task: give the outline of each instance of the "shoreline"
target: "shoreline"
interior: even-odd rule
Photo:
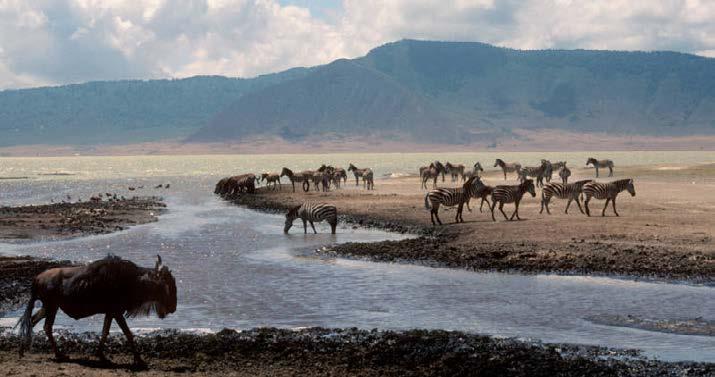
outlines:
[[[685,361],[665,362],[641,356],[638,351],[567,344],[552,344],[442,330],[407,330],[403,331],[311,328],[301,329],[257,328],[238,332],[227,328],[216,333],[199,335],[170,330],[163,330],[137,337],[138,348],[150,366],[146,375],[226,373],[241,376],[272,375],[357,375],[366,376],[405,375],[469,375],[478,372],[484,375],[538,375],[549,376],[604,375],[635,376],[670,375],[709,376],[715,369],[715,364]],[[68,374],[91,371],[98,375],[134,374],[131,368],[131,357],[121,334],[110,335],[107,345],[108,356],[113,360],[113,364],[100,364],[92,355],[98,339],[98,333],[76,334],[60,331],[60,346],[72,357],[70,362],[61,364]],[[20,376],[30,375],[41,376],[56,374],[58,365],[50,359],[49,346],[43,334],[37,334],[31,351],[22,360],[17,357],[18,336],[0,335],[0,361],[8,371]]]

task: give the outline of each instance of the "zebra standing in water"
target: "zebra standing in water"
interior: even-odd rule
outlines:
[[[527,179],[518,185],[500,185],[495,187],[492,192],[492,201],[491,212],[492,220],[495,221],[494,213],[497,203],[499,203],[499,209],[506,219],[510,222],[516,216],[517,220],[521,220],[518,214],[519,204],[525,192],[529,192],[534,198],[536,195],[533,180]],[[515,210],[510,219],[503,210],[504,203],[515,203]]]
[[[444,188],[434,189],[427,193],[424,200],[425,208],[430,211],[432,224],[435,225],[435,218],[440,226],[442,223],[438,216],[438,212],[440,205],[449,206],[458,206],[455,222],[464,222],[462,215],[464,204],[469,202],[471,197],[475,197],[483,185],[479,177],[472,177],[463,184],[462,188]]]
[[[610,200],[612,203],[613,210],[616,216],[620,216],[616,210],[616,198],[620,192],[627,190],[632,196],[636,196],[633,179],[624,179],[606,183],[602,183],[592,182],[584,185],[583,190],[585,197],[584,205],[587,215],[590,216],[589,203],[592,197],[601,200],[605,199],[606,202],[601,215],[604,216]]]
[[[566,166],[566,162],[565,161],[563,165],[561,168],[558,173],[561,179],[563,184],[567,184],[568,183],[568,179],[571,175],[571,173],[570,169]]]
[[[604,159],[606,160],[597,160],[591,157],[587,159],[586,166],[588,166],[592,164],[596,170],[596,176],[598,179],[599,175],[599,168],[608,168],[609,170],[609,177],[613,176],[613,172],[614,164],[612,160]]]
[[[509,163],[504,162],[502,159],[496,159],[495,162],[494,167],[499,167],[503,170],[504,176],[504,180],[508,179],[507,178],[507,173],[514,172],[516,172],[518,176],[519,174],[521,169],[521,165],[517,162]]]
[[[581,206],[579,197],[582,192],[583,186],[587,183],[593,182],[593,180],[588,179],[569,184],[565,183],[552,183],[548,184],[543,188],[542,192],[541,209],[539,213],[543,213],[544,207],[550,215],[550,211],[548,206],[552,197],[556,197],[560,199],[566,199],[568,200],[565,212],[567,215],[571,202],[575,200],[581,213],[585,213],[584,212]]]
[[[284,233],[287,234],[292,226],[295,219],[299,218],[303,221],[304,227],[304,233],[307,233],[307,224],[309,222],[315,234],[318,234],[314,226],[314,222],[326,221],[330,224],[332,234],[336,234],[337,218],[337,211],[335,206],[324,203],[314,203],[306,202],[301,205],[291,208],[286,215],[284,230]]]

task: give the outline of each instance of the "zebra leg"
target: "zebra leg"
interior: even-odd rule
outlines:
[[[575,199],[576,202],[581,213],[584,214],[585,214],[584,211],[581,206],[580,201],[578,195]]]
[[[331,234],[336,234],[337,219],[330,221],[331,230]]]
[[[432,211],[434,214],[434,216],[437,221],[437,222],[439,225],[443,225],[438,215],[438,207],[433,207]]]
[[[609,177],[612,177],[613,175],[613,169],[610,165],[609,167]]]
[[[462,216],[463,207],[463,203],[461,203],[458,205],[456,217],[455,221],[456,223],[463,222]]]
[[[507,174],[505,169],[503,169],[504,179],[506,182],[507,178]]]
[[[612,204],[613,210],[616,216],[619,217],[619,215],[616,209],[616,201],[614,197],[612,200]]]
[[[550,210],[548,206],[550,201],[550,197],[548,198],[547,198],[542,195],[542,200],[540,214],[542,213],[544,208],[547,210],[547,214],[551,215],[550,214]]]
[[[312,229],[314,232],[314,234],[317,234],[317,232],[314,226],[314,224],[312,220],[308,222],[310,223]]]
[[[590,210],[588,205],[591,198],[591,197],[587,195],[585,200],[584,201],[584,206],[586,215],[590,217]]]
[[[602,211],[602,217],[605,216],[605,212],[608,206],[609,202],[612,199],[608,198],[607,197],[605,205]]]
[[[565,210],[565,214],[568,214],[568,210],[573,200],[573,198],[569,198],[567,202],[567,205]]]
[[[512,215],[509,220],[511,221],[516,215],[517,219],[517,220],[521,220],[520,219],[518,215],[519,201],[515,201],[515,209]]]
[[[491,205],[487,199],[486,200],[486,196],[483,196],[481,199],[480,208],[480,212],[482,212],[482,208],[485,201],[486,201],[489,209],[491,207]]]
[[[492,220],[495,222],[494,210],[496,206],[497,202],[498,201],[494,200],[493,199],[492,204],[490,207]]]
[[[599,170],[597,166],[595,167],[596,171],[596,176],[598,179],[599,175]]]
[[[307,220],[303,219],[302,219],[304,226],[304,234],[307,234]]]
[[[503,210],[503,207],[505,203],[504,202],[500,202],[499,209],[503,215],[506,220],[509,220],[508,216],[506,214]]]

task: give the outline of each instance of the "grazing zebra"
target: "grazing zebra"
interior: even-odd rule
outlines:
[[[445,166],[446,173],[447,171],[451,176],[452,182],[456,182],[459,178],[461,176],[463,183],[465,179],[464,177],[465,167],[465,166],[461,164],[454,165],[449,162],[446,162],[444,166]]]
[[[442,223],[438,216],[438,210],[440,205],[449,206],[458,206],[455,222],[464,222],[462,215],[464,204],[469,202],[471,197],[476,197],[477,193],[483,185],[479,177],[472,177],[465,182],[461,188],[445,188],[433,189],[426,194],[424,200],[425,208],[430,211],[432,224],[435,225],[435,218],[440,226]]]
[[[593,182],[585,184],[583,188],[583,193],[585,197],[584,205],[587,215],[590,216],[589,203],[592,197],[601,200],[605,199],[606,202],[601,215],[604,216],[610,200],[611,201],[613,210],[616,216],[620,216],[616,210],[616,198],[620,192],[627,190],[632,196],[636,196],[633,179],[623,179],[621,180],[614,181],[607,183],[601,183]]]
[[[296,173],[284,166],[281,172],[280,177],[287,176],[290,181],[292,185],[293,192],[295,192],[295,182],[299,182],[302,183],[303,190],[307,193],[310,189],[310,181],[313,175],[313,172],[307,170],[302,172]]]
[[[571,175],[571,170],[567,167],[565,161],[564,164],[560,169],[558,174],[561,179],[563,184],[567,184],[568,183],[568,179]]]
[[[606,168],[606,166],[609,170],[609,177],[613,176],[613,171],[614,165],[612,160],[597,160],[591,157],[587,159],[586,166],[588,166],[591,164],[595,167],[596,171],[596,176],[598,179],[599,175],[599,168]]]
[[[266,187],[272,187],[269,185],[273,184],[272,189],[273,190],[274,190],[278,187],[281,191],[282,190],[282,186],[280,180],[280,174],[276,173],[262,173],[260,177],[260,179],[266,182]]]
[[[291,208],[286,215],[284,230],[284,233],[287,234],[296,218],[300,218],[303,222],[304,226],[304,231],[307,235],[307,223],[309,222],[315,234],[318,234],[314,226],[314,222],[319,222],[324,220],[330,224],[332,234],[336,234],[337,218],[337,211],[335,206],[323,203],[316,203],[306,202],[301,205]]]
[[[427,189],[427,183],[426,183],[429,179],[433,179],[433,188],[436,188],[437,182],[438,177],[439,178],[440,174],[444,172],[445,168],[442,164],[437,161],[438,166],[434,164],[436,163],[431,163],[429,167],[421,172],[421,188]]]
[[[521,220],[518,214],[519,204],[525,192],[529,192],[534,198],[536,195],[533,180],[527,179],[518,185],[501,185],[497,186],[493,189],[491,211],[492,220],[495,221],[494,213],[497,203],[499,203],[499,209],[506,219],[511,222],[515,216],[519,220]],[[509,219],[503,209],[504,203],[513,203],[515,204],[515,211]]]
[[[363,178],[363,182],[365,187],[369,190],[374,189],[373,174],[372,170],[369,168],[358,168],[350,162],[349,166],[348,171],[352,171],[355,177],[357,187],[359,184],[359,178]],[[369,178],[365,177],[369,174]]]
[[[504,162],[502,159],[496,159],[495,162],[494,167],[499,167],[503,170],[504,176],[504,180],[508,179],[507,178],[507,173],[516,172],[518,176],[521,169],[521,164],[517,162],[509,163]]]
[[[550,167],[550,162],[543,160],[542,164],[538,167],[522,167],[518,174],[521,182],[525,181],[528,177],[532,177],[536,178],[536,186],[539,187],[539,186],[543,187],[544,183],[543,184],[544,177],[548,174]]]
[[[568,200],[565,212],[567,215],[571,202],[575,200],[581,213],[585,213],[584,212],[581,206],[579,196],[581,195],[584,185],[594,181],[589,179],[569,184],[565,183],[552,183],[548,184],[543,188],[540,213],[546,208],[547,213],[550,214],[549,203],[552,197]]]

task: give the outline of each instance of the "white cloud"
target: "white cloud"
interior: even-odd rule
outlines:
[[[342,6],[321,16],[304,7],[283,4],[276,0],[124,0],[0,0],[0,89],[54,83],[78,82],[101,79],[180,77],[202,74],[218,74],[234,76],[252,76],[294,67],[322,64],[341,57],[356,57],[381,44],[403,38],[480,41],[521,49],[554,48],[636,49],[648,50],[667,49],[713,56],[715,43],[715,2],[703,0],[654,0],[645,2],[626,0],[597,1],[543,0],[342,0]]]

